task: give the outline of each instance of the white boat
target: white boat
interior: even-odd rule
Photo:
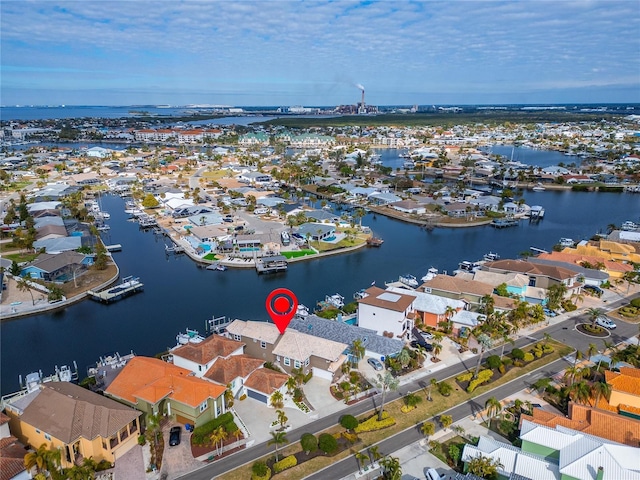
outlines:
[[[201,342],[206,339],[199,334],[197,330],[193,330],[187,328],[185,333],[180,332],[176,336],[177,347],[178,346],[189,344],[196,344]]]
[[[354,300],[357,300],[365,298],[368,294],[366,293],[366,289],[361,289],[356,292],[355,292],[353,296]]]
[[[430,267],[427,272],[421,279],[422,282],[426,282],[434,278],[439,272],[437,268],[433,267]]]
[[[344,307],[344,297],[339,294],[335,294],[333,295],[327,295],[325,298],[325,302],[330,305],[340,309]]]
[[[620,229],[624,231],[635,231],[637,228],[638,230],[638,225],[635,223],[631,221],[626,221],[621,225]]]
[[[531,189],[534,191],[544,191],[546,190],[544,186],[541,184],[539,183]]]
[[[496,253],[490,252],[486,254],[483,257],[484,260],[490,262],[494,261],[499,260],[500,256]]]
[[[570,238],[566,238],[562,237],[564,238],[560,238],[559,242],[560,246],[565,247],[573,247],[574,245],[574,241]]]
[[[296,311],[296,316],[303,317],[304,317],[308,316],[310,312],[309,311],[308,307],[302,304],[299,304]]]
[[[459,270],[457,271],[468,272],[475,272],[481,267],[482,263],[478,262],[463,261],[459,263]]]
[[[419,283],[415,276],[410,274],[405,274],[407,275],[400,275],[399,277],[399,281],[404,284],[411,287],[416,288],[419,286]]]
[[[207,270],[222,271],[226,271],[227,269],[227,267],[226,266],[219,263],[215,263],[206,267]]]

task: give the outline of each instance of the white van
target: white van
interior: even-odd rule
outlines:
[[[427,480],[442,480],[443,478],[437,471],[437,470],[433,468],[429,468],[426,472],[425,476]]]

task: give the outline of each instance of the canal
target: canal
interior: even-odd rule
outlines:
[[[286,287],[295,292],[300,302],[312,308],[327,295],[339,293],[349,302],[354,292],[373,283],[382,287],[385,281],[397,280],[399,275],[410,273],[420,278],[432,267],[452,272],[462,260],[478,260],[488,251],[497,252],[503,258],[515,258],[532,246],[549,250],[562,237],[585,239],[613,224],[628,220],[639,221],[638,195],[619,193],[581,193],[544,191],[523,193],[528,205],[543,205],[546,210],[545,218],[538,225],[523,221],[516,227],[497,230],[488,226],[456,229],[437,228],[431,231],[382,216],[369,214],[363,218],[363,223],[384,239],[383,247],[363,249],[352,253],[291,264],[287,272],[270,276],[258,276],[254,269],[214,271],[199,268],[186,256],[166,256],[162,237],[140,230],[137,224],[128,220],[122,199],[114,196],[103,197],[102,207],[111,214],[109,235],[104,242],[122,244],[124,250],[113,254],[123,276],[137,275],[145,285],[144,291],[113,304],[105,305],[87,300],[59,312],[38,315],[0,323],[0,393],[5,394],[18,390],[18,377],[41,369],[45,375],[53,373],[55,365],[78,363],[81,378],[86,375],[86,367],[104,353],[118,351],[123,354],[132,350],[141,355],[154,355],[175,344],[175,334],[188,328],[203,330],[206,319],[214,315],[251,320],[268,320],[264,301],[273,288]]]

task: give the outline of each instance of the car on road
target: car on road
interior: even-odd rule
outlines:
[[[176,446],[180,444],[181,436],[181,427],[179,426],[175,426],[170,429],[169,438],[169,445],[172,446]]]
[[[605,316],[601,316],[596,319],[596,324],[607,329],[611,330],[616,328],[617,326],[615,323]]]
[[[379,371],[383,370],[384,368],[383,364],[378,360],[374,358],[369,358],[367,361],[367,362],[374,370]]]

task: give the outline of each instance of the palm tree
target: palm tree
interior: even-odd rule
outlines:
[[[365,453],[361,452],[356,452],[354,456],[358,462],[359,468],[359,473],[362,474],[362,470],[365,466],[365,461],[369,460],[369,456]]]
[[[281,429],[283,429],[286,424],[288,420],[288,418],[283,410],[278,410],[276,411],[277,415],[277,420],[280,425]]]
[[[222,425],[217,428],[211,433],[209,438],[216,448],[217,455],[220,455],[224,440],[226,440],[228,434]]]
[[[590,387],[588,383],[584,381],[580,381],[572,384],[569,388],[569,394],[573,401],[577,403],[583,404],[587,403],[590,397],[591,392]]]
[[[36,451],[31,451],[24,456],[24,465],[27,470],[30,470],[35,467],[37,473],[42,475],[45,478],[49,478],[52,472],[58,472],[61,460],[60,455],[60,450],[54,449],[56,450],[49,449],[47,443],[42,443]]]
[[[277,409],[280,409],[284,407],[284,398],[281,392],[280,391],[276,391],[271,395],[271,399],[270,402],[271,406]]]
[[[383,478],[387,480],[400,480],[402,476],[402,470],[401,465],[397,457],[386,456],[380,463],[383,469]]]
[[[270,432],[272,439],[268,441],[268,445],[274,444],[275,448],[276,462],[277,462],[279,458],[278,453],[278,445],[285,444],[289,442],[286,436],[285,432],[279,431]]]
[[[286,385],[288,393],[291,393],[296,388],[297,384],[297,383],[294,377],[293,376],[289,376],[286,382]]]
[[[404,368],[409,364],[411,358],[410,354],[407,348],[403,348],[399,353],[397,358],[403,369]]]
[[[432,388],[437,386],[437,379],[432,377],[430,380],[430,382],[427,389],[427,399],[428,401],[432,401],[431,393],[432,389]]]
[[[611,391],[611,387],[608,383],[604,382],[594,382],[591,386],[591,393],[595,398],[594,408],[598,408],[598,404],[601,396],[609,397]]]
[[[428,438],[435,433],[435,424],[432,422],[424,422],[421,427],[421,431],[428,441]]]
[[[442,344],[437,342],[432,344],[433,350],[433,357],[437,359],[442,350]]]
[[[451,415],[440,415],[439,420],[442,426],[445,430],[450,427],[453,422],[453,419]]]
[[[468,472],[482,478],[498,478],[498,469],[504,468],[504,466],[499,459],[495,459],[490,457],[479,454],[479,455],[471,459],[467,464]]]
[[[576,376],[579,376],[581,369],[574,364],[573,366],[570,366],[565,369],[563,376],[563,381],[568,385],[566,386],[570,386],[574,383]]]
[[[475,379],[478,375],[484,351],[485,350],[491,347],[491,338],[487,335],[481,332],[476,338],[480,346],[479,356],[475,371],[473,376]]]
[[[378,444],[373,446],[369,447],[369,453],[371,457],[371,463],[374,463],[378,461],[382,456],[379,452],[379,448]]]
[[[588,346],[587,352],[586,352],[588,356],[588,360],[591,361],[591,357],[596,353],[598,352],[598,348],[597,347],[594,343],[590,343]]]
[[[382,392],[380,408],[378,415],[378,420],[381,421],[383,412],[386,392],[389,390],[394,391],[398,388],[399,384],[399,380],[393,377],[390,372],[386,371],[384,375],[377,374],[377,378],[374,382],[377,388],[381,388]]]
[[[30,286],[28,281],[24,278],[21,278],[17,280],[17,284],[16,285],[19,291],[24,292],[28,292],[30,295],[32,299],[32,304],[35,305],[35,302],[32,290]]]
[[[599,317],[603,315],[603,311],[601,309],[597,308],[590,308],[586,310],[586,313],[593,327],[594,326],[595,328],[595,323],[598,318]]]
[[[363,343],[361,339],[354,339],[351,345],[351,355],[355,362],[353,362],[355,367],[357,367],[358,362],[364,357],[365,353],[365,348]]]
[[[485,407],[487,410],[487,414],[490,420],[495,416],[499,414],[502,410],[502,406],[501,402],[494,397],[489,397],[485,403]]]

